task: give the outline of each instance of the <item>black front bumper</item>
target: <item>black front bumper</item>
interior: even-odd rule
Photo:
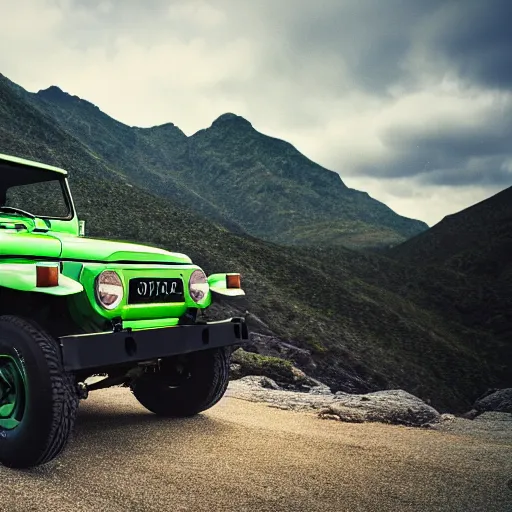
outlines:
[[[124,331],[68,336],[59,338],[65,371],[91,370],[152,360],[214,348],[232,346],[241,344],[249,338],[247,326],[243,318],[233,318],[225,321],[191,325],[179,325],[175,327],[148,329],[136,331]]]

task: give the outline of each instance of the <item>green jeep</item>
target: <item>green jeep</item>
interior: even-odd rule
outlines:
[[[139,402],[154,414],[169,417],[182,417],[194,415],[211,407],[221,399],[227,387],[230,356],[233,349],[249,338],[244,318],[233,318],[216,322],[204,322],[198,314],[220,296],[243,296],[239,274],[216,274],[208,276],[185,255],[146,246],[84,237],[84,222],[78,220],[69,188],[66,171],[43,164],[0,154],[0,463],[10,467],[25,468],[47,463],[62,452],[73,429],[79,402],[91,391],[117,385],[129,387]]]

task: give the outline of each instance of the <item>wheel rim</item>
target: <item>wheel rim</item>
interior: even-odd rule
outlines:
[[[10,356],[4,355],[0,355],[0,429],[9,430],[15,429],[21,423],[25,411],[26,393],[27,388],[26,383],[26,375],[19,361]]]

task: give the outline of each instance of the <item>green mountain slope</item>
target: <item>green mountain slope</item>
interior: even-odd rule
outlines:
[[[394,245],[428,228],[424,223],[399,216],[386,206],[363,193],[346,187],[337,173],[325,169],[308,159],[288,143],[259,133],[244,118],[226,113],[213,122],[212,126],[188,137],[172,123],[147,129],[129,127],[109,117],[89,102],[68,94],[54,86],[29,97],[33,104],[55,118],[60,125],[97,155],[147,190],[190,206],[203,215],[222,222],[232,230],[237,229],[262,239],[287,244],[307,243],[310,233],[315,233],[314,241],[321,243],[338,243],[354,247]]]
[[[258,324],[282,339],[311,351],[317,368],[314,374],[337,389],[359,391],[371,389],[400,387],[427,399],[440,408],[464,408],[488,387],[502,385],[505,368],[501,342],[482,329],[472,328],[430,305],[436,300],[435,284],[450,290],[454,287],[451,274],[441,273],[440,279],[434,276],[428,290],[424,291],[415,268],[377,255],[366,255],[338,247],[333,254],[307,248],[281,247],[246,236],[237,235],[185,208],[178,202],[149,193],[120,175],[116,169],[67,132],[51,117],[37,109],[15,85],[0,76],[0,152],[36,159],[67,168],[80,217],[87,219],[89,235],[149,243],[189,255],[209,272],[241,271],[248,296],[246,307],[259,319]],[[415,293],[404,288],[408,282]]]
[[[306,233],[313,231],[317,233],[317,242],[343,243],[345,235],[364,234],[381,230],[381,243],[385,245],[414,235],[427,228],[424,223],[399,216],[383,204],[373,199],[366,193],[348,188],[337,174],[322,167],[308,159],[287,142],[264,135],[254,130],[250,123],[241,117],[233,114],[225,114],[216,120],[209,129],[199,131],[190,138],[190,156],[199,184],[205,192],[215,188],[225,191],[227,197],[223,203],[231,216],[237,218],[249,233],[281,243],[307,242]],[[238,194],[244,198],[243,208],[231,199]],[[322,225],[321,237],[318,237],[317,225]],[[362,236],[361,245],[366,245]]]
[[[88,101],[63,93],[58,87],[52,87],[35,95],[22,90],[25,100],[44,113],[58,121],[59,125],[75,138],[87,147],[89,151],[128,178],[132,182],[149,191],[177,201],[184,205],[189,205],[203,215],[222,223],[232,231],[243,232],[240,226],[221,215],[216,205],[210,203],[208,199],[199,196],[188,184],[180,182],[177,178],[176,171],[185,168],[188,151],[187,136],[171,123],[158,127],[146,129],[131,128],[109,117]]]

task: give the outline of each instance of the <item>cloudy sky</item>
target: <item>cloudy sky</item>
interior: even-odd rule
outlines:
[[[310,158],[341,175],[347,185],[368,192],[401,214],[434,224],[444,216],[490,196],[512,183],[512,3],[507,0],[178,0],[1,0],[0,72],[32,92],[55,85],[92,102],[114,118],[131,125],[148,126],[173,122],[189,135],[206,126],[225,111],[246,117],[258,131],[289,141]]]

